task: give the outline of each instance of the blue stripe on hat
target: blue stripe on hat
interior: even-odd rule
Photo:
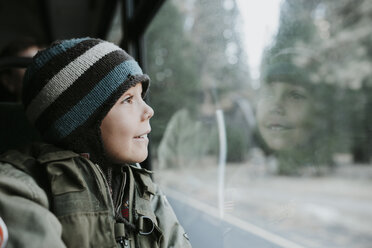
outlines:
[[[81,38],[79,39],[74,39],[66,41],[63,44],[63,46],[59,45],[57,45],[49,49],[48,54],[48,56],[40,56],[35,58],[35,62],[36,66],[33,70],[37,70],[44,66],[50,59],[63,52],[72,47],[85,40],[87,40],[90,38]]]
[[[60,140],[68,135],[87,120],[97,108],[101,106],[120,85],[126,80],[129,75],[139,75],[143,74],[141,69],[136,61],[132,60],[127,60],[117,66],[108,74],[83,98],[68,112],[60,118],[45,132],[44,137],[49,140]]]

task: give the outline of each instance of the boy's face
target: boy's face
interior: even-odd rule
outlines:
[[[147,135],[151,130],[149,119],[153,116],[154,112],[152,108],[146,104],[142,98],[142,83],[138,83],[123,94],[111,109],[102,121],[100,128],[105,150],[112,161],[116,163],[135,163],[144,161],[148,154],[148,140]]]
[[[276,151],[292,150],[304,144],[307,140],[311,132],[312,102],[312,96],[308,90],[302,86],[279,82],[275,82],[265,86],[262,90],[257,107],[257,118],[259,130],[264,140],[269,147]]]

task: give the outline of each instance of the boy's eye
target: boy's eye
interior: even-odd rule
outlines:
[[[122,103],[132,103],[133,101],[133,96],[129,96],[125,97],[122,101]]]
[[[293,91],[289,92],[289,97],[293,99],[298,100],[306,99],[307,97],[306,95],[300,92],[296,91]]]

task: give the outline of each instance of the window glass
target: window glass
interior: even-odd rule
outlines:
[[[167,0],[145,34],[147,72],[152,80],[150,102],[156,113],[152,119],[151,152],[156,181],[166,193],[194,247],[351,247],[368,248],[372,240],[372,183],[371,148],[372,64],[372,38],[370,25],[372,17],[372,2],[368,0],[273,0],[261,1],[229,0]]]
[[[122,36],[122,4],[120,0],[117,4],[113,19],[106,39],[111,42],[115,43],[116,44],[120,44],[120,42],[122,38],[123,34]]]

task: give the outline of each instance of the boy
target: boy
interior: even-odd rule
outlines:
[[[325,102],[324,94],[329,91],[329,87],[314,77],[320,65],[310,51],[290,49],[286,49],[274,55],[267,57],[263,73],[263,84],[257,104],[256,114],[257,118],[258,130],[264,142],[269,149],[275,153],[278,159],[278,174],[295,175],[307,173],[321,173],[320,166],[322,166],[330,164],[330,159],[327,139],[329,131],[325,115],[329,115],[328,108],[329,103]]]
[[[137,164],[147,157],[148,134],[151,130],[149,120],[155,112],[143,100],[149,85],[149,79],[134,60],[124,51],[112,43],[92,38],[84,38],[60,41],[35,56],[25,75],[23,93],[23,103],[28,118],[38,130],[47,144],[34,144],[21,151],[9,151],[0,157],[0,213],[9,231],[8,247],[161,247],[191,247],[186,234],[178,222],[169,204],[150,178],[151,172],[129,164]]]

